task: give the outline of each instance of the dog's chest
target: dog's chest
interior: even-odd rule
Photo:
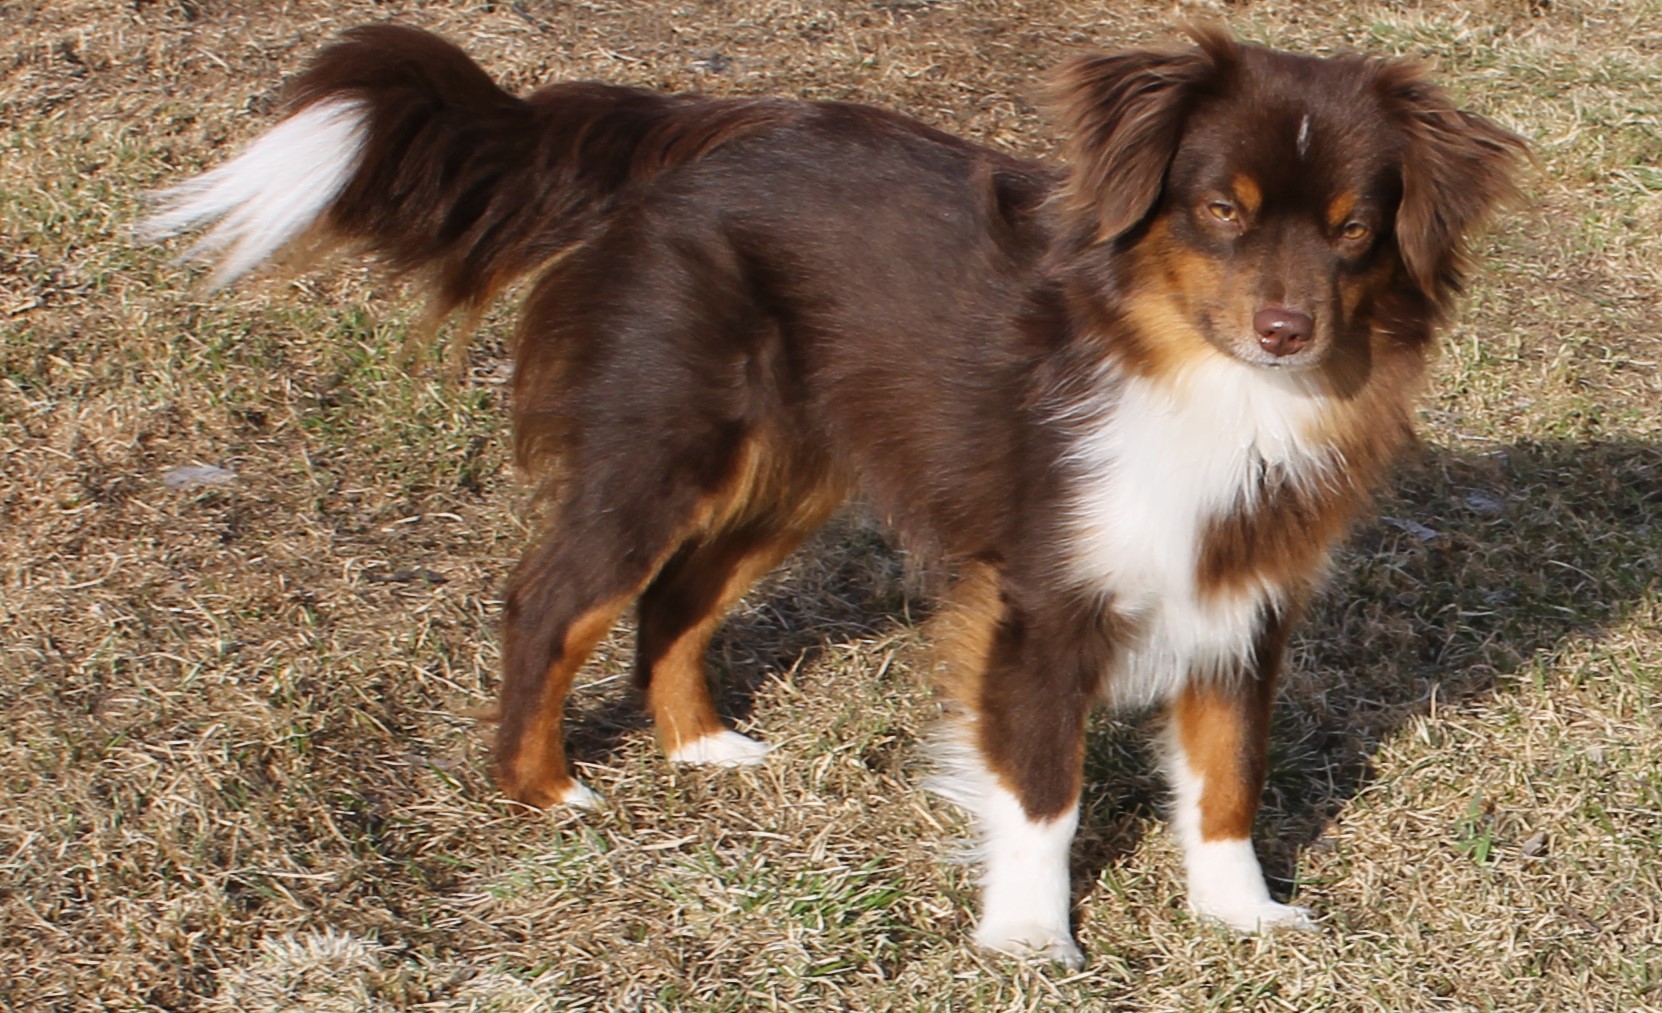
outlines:
[[[1077,433],[1071,458],[1075,471],[1073,577],[1100,592],[1133,632],[1130,645],[1106,684],[1110,696],[1126,703],[1164,700],[1192,674],[1226,674],[1250,653],[1266,606],[1281,605],[1284,590],[1258,578],[1222,585],[1200,578],[1200,555],[1209,532],[1223,517],[1238,516],[1248,525],[1276,522],[1256,512],[1267,480],[1318,483],[1334,455],[1314,438],[1322,400],[1287,378],[1230,362],[1202,365],[1175,385],[1131,378],[1114,383],[1100,414]]]

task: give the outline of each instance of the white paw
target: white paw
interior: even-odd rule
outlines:
[[[602,797],[578,781],[572,780],[569,787],[559,794],[558,803],[574,808],[592,810],[600,808],[602,803]]]
[[[668,755],[669,760],[674,763],[687,765],[733,767],[756,765],[762,763],[772,750],[771,746],[731,730],[722,730],[682,745]]]
[[[1192,909],[1197,916],[1205,920],[1222,924],[1238,932],[1252,934],[1277,929],[1291,929],[1303,931],[1315,931],[1317,927],[1311,909],[1283,904],[1269,900],[1264,900],[1256,903],[1207,905],[1203,903],[1192,904]]]
[[[1191,911],[1204,920],[1220,923],[1238,932],[1249,934],[1279,928],[1314,930],[1316,925],[1309,909],[1281,904],[1271,898],[1250,841],[1245,838],[1197,842],[1192,837],[1184,841]],[[1186,836],[1180,828],[1180,839]]]
[[[979,947],[1024,959],[1040,959],[1058,962],[1071,970],[1080,970],[1084,965],[1084,956],[1065,928],[1056,928],[1035,924],[1006,924],[984,923],[975,931],[974,940]]]

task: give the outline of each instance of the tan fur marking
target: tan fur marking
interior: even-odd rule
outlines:
[[[566,698],[576,674],[596,645],[605,637],[633,596],[629,595],[593,609],[571,625],[556,658],[551,664],[545,677],[542,697],[536,713],[526,725],[513,756],[502,764],[504,791],[518,801],[537,807],[547,807],[562,800],[573,785],[563,742],[563,714]]]
[[[734,568],[707,615],[677,638],[653,665],[647,688],[647,701],[662,748],[667,752],[724,728],[710,697],[704,657],[710,640],[722,622],[725,612],[760,578],[780,562],[834,511],[845,497],[846,487],[822,475],[806,476],[792,475],[790,456],[775,451],[765,439],[750,438],[741,445],[727,481],[700,504],[691,536],[716,535],[761,517],[783,533],[741,560]]]
[[[1326,220],[1329,227],[1336,231],[1349,221],[1356,202],[1357,194],[1353,191],[1345,191],[1334,198],[1329,204],[1326,210]]]
[[[1243,593],[1262,583],[1287,589],[1304,586],[1312,579],[1333,543],[1342,535],[1365,495],[1352,481],[1354,476],[1347,472],[1314,490],[1286,484],[1265,491],[1250,511],[1238,509],[1214,518],[1203,530],[1195,577],[1197,591],[1204,599],[1215,600]]]
[[[1232,178],[1231,183],[1236,200],[1249,215],[1255,215],[1261,206],[1262,200],[1262,192],[1257,182],[1251,177],[1244,173],[1238,173]]]
[[[666,753],[672,753],[681,746],[721,731],[723,725],[713,706],[704,665],[707,646],[711,637],[720,624],[721,616],[719,612],[688,631],[670,647],[653,667],[648,692],[648,705],[660,744]]]
[[[724,729],[712,701],[705,663],[709,641],[723,621],[726,610],[739,600],[754,582],[783,560],[800,542],[804,534],[794,534],[770,543],[742,560],[725,583],[708,615],[676,639],[653,666],[647,691],[648,705],[662,749],[669,754],[686,744]]]
[[[729,526],[748,511],[756,501],[763,499],[770,477],[765,467],[769,462],[770,455],[763,453],[754,439],[747,439],[739,448],[731,473],[724,486],[705,499],[697,514],[699,529],[706,531],[718,530]]]
[[[1395,266],[1386,258],[1381,258],[1378,264],[1363,274],[1340,277],[1338,287],[1342,310],[1341,319],[1354,319],[1364,299],[1375,297],[1387,284]]]
[[[778,451],[765,438],[746,439],[737,452],[735,464],[723,486],[706,497],[695,512],[694,532],[712,532],[732,529],[752,518],[767,516],[781,529],[808,531],[818,527],[847,496],[847,485],[825,474],[796,474],[791,469],[801,465],[790,454]]]
[[[1261,788],[1262,772],[1253,770],[1252,755],[1262,751],[1261,743],[1249,741],[1252,734],[1263,735],[1267,725],[1267,713],[1259,723],[1243,712],[1241,703],[1209,687],[1189,684],[1171,706],[1177,736],[1192,773],[1202,779],[1202,792],[1199,804],[1201,837],[1204,841],[1249,838]]]
[[[1141,356],[1138,361],[1129,364],[1143,378],[1172,380],[1188,371],[1193,365],[1219,353],[1193,325],[1178,300],[1166,294],[1139,294],[1131,295],[1126,304],[1127,317],[1138,330],[1142,339],[1138,347]]]
[[[1136,343],[1127,349],[1126,367],[1144,378],[1171,380],[1186,374],[1192,366],[1210,356],[1231,354],[1213,343],[1196,324],[1197,313],[1207,312],[1221,319],[1249,320],[1255,307],[1238,279],[1228,276],[1214,259],[1171,238],[1169,222],[1162,218],[1151,225],[1149,235],[1138,251],[1137,287],[1127,295],[1123,309],[1136,334]]]
[[[938,690],[950,701],[973,712],[980,699],[980,675],[985,669],[995,631],[1003,609],[997,569],[989,564],[968,564],[948,595],[949,603],[939,616],[931,621],[929,639],[934,645],[933,673]]]

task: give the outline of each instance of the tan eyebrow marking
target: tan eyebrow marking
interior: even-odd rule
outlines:
[[[1249,215],[1254,214],[1259,210],[1262,200],[1261,188],[1253,178],[1243,173],[1238,173],[1232,178],[1231,183],[1235,198],[1242,207]]]
[[[1356,204],[1357,194],[1353,191],[1345,191],[1333,199],[1328,206],[1326,216],[1328,225],[1334,229],[1339,229],[1350,220]]]

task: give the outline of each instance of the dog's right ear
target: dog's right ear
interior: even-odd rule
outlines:
[[[1066,132],[1065,152],[1070,174],[1060,197],[1072,215],[1094,225],[1096,241],[1114,240],[1138,224],[1158,200],[1166,172],[1180,140],[1184,120],[1196,99],[1213,89],[1237,60],[1237,49],[1230,35],[1218,28],[1196,27],[1188,30],[1197,46],[1177,51],[1138,51],[1078,58],[1061,67],[1050,89],[1050,107]]]

